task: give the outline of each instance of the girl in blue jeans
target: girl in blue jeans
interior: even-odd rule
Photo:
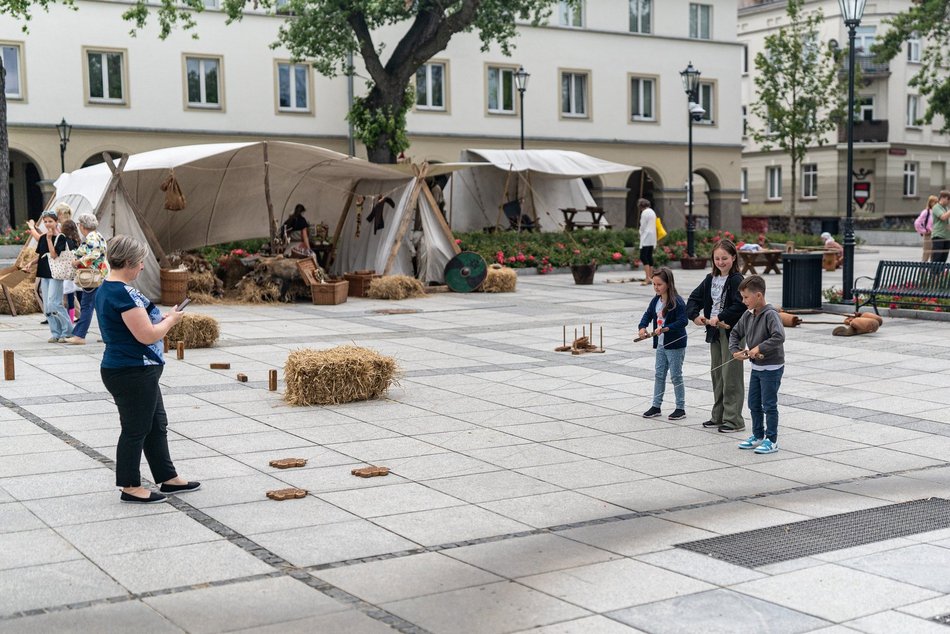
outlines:
[[[656,270],[651,278],[656,296],[650,303],[639,324],[639,333],[641,337],[648,336],[647,325],[652,324],[654,333],[653,346],[656,351],[655,376],[655,383],[652,407],[642,415],[646,418],[660,417],[667,373],[670,373],[677,408],[669,415],[668,420],[679,420],[685,418],[685,390],[682,373],[682,367],[685,355],[687,342],[686,327],[688,322],[685,303],[676,290],[672,272],[669,268],[663,267]]]

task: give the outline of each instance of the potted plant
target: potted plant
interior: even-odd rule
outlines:
[[[571,252],[569,263],[574,280],[576,285],[589,285],[593,284],[594,276],[597,269],[597,261],[593,256],[590,249],[582,245],[574,245]]]

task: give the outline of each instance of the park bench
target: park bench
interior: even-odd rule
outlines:
[[[884,260],[879,262],[874,279],[864,276],[857,279],[853,291],[854,296],[866,296],[867,300],[863,302],[856,300],[856,311],[863,306],[871,305],[877,315],[878,311],[877,301],[879,296],[885,295],[893,297],[889,303],[901,306],[918,305],[922,299],[950,299],[950,264],[937,262],[893,261]],[[871,281],[871,286],[864,288],[860,287],[859,283],[862,279]]]

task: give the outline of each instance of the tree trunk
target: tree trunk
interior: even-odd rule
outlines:
[[[790,194],[791,202],[789,222],[790,230],[791,233],[797,233],[798,230],[796,214],[797,208],[797,191],[796,187],[797,183],[797,162],[794,156],[794,145],[793,148],[793,154],[791,162],[791,189]]]
[[[5,95],[5,89],[6,69],[0,61],[0,232],[4,232],[11,226],[12,214],[10,197],[9,178],[10,166],[7,121],[7,103]]]
[[[386,84],[376,83],[367,96],[365,103],[365,107],[375,112],[381,112],[388,118],[394,118],[398,119],[404,116],[403,112],[406,84],[394,80]],[[375,163],[396,163],[397,157],[390,147],[390,141],[395,131],[380,128],[373,142],[365,144],[368,160]]]

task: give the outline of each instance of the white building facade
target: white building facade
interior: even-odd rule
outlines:
[[[743,135],[742,190],[743,218],[772,219],[772,224],[782,224],[780,218],[787,216],[792,196],[797,201],[796,215],[813,231],[839,231],[838,221],[845,216],[846,200],[853,198],[855,218],[859,225],[907,226],[926,204],[928,195],[947,188],[947,163],[950,158],[950,136],[939,132],[944,122],[938,116],[931,126],[918,122],[926,108],[925,100],[908,83],[919,70],[922,52],[929,42],[919,40],[907,41],[901,54],[888,63],[876,63],[870,55],[870,47],[888,31],[885,21],[910,7],[912,0],[879,0],[868,2],[856,35],[856,65],[861,68],[854,95],[858,108],[853,134],[855,192],[846,197],[846,125],[829,134],[824,145],[811,147],[798,169],[796,191],[791,191],[791,160],[779,150],[764,151],[749,137]],[[764,49],[765,37],[788,23],[785,0],[746,0],[739,9],[738,37],[746,51],[743,56],[742,93],[743,114],[749,111],[756,98],[754,58]],[[847,50],[849,33],[843,22],[837,0],[805,0],[806,13],[820,9],[825,17],[818,40],[823,44]],[[759,127],[763,124],[749,115],[748,124]]]
[[[518,148],[522,114],[527,148],[568,149],[644,167],[628,177],[594,179],[588,184],[616,227],[636,221],[635,200],[642,195],[651,199],[670,227],[683,225],[687,171],[687,102],[679,73],[691,61],[702,73],[701,97],[708,114],[694,128],[695,210],[702,224],[738,229],[740,209],[740,47],[736,42],[736,0],[693,2],[682,0],[587,0],[574,9],[560,2],[546,25],[522,25],[510,59],[495,46],[482,53],[477,34],[461,34],[417,73],[416,104],[407,117],[412,161],[455,161],[464,148]],[[39,212],[50,182],[60,174],[60,140],[55,125],[64,119],[73,127],[63,163],[67,171],[101,160],[101,152],[131,153],[175,145],[267,138],[311,143],[346,153],[348,149],[348,79],[322,77],[305,64],[293,63],[285,49],[271,47],[284,16],[249,14],[240,22],[226,27],[224,14],[212,8],[197,16],[199,39],[179,30],[162,42],[153,23],[134,38],[120,16],[129,3],[120,1],[78,0],[76,12],[56,5],[34,16],[25,35],[13,21],[0,22],[0,44],[6,69],[14,218],[17,224]],[[512,74],[521,65],[530,75],[522,111]],[[391,47],[402,31],[397,26],[374,35]],[[363,90],[365,73],[357,63],[356,94]]]

